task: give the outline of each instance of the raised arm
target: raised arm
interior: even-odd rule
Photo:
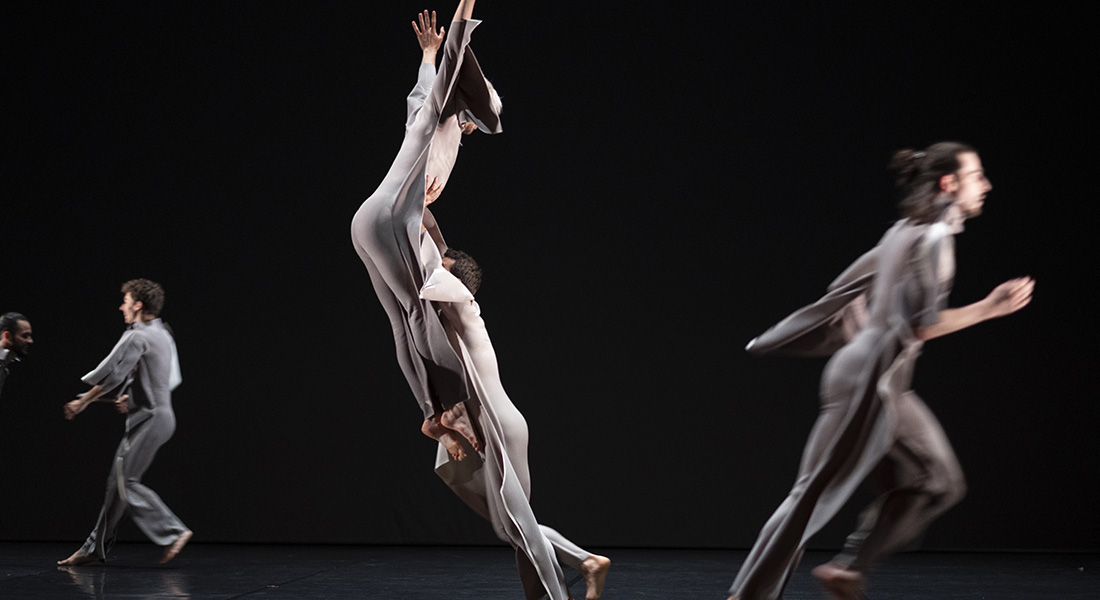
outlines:
[[[958,331],[984,321],[1013,313],[1021,309],[1030,302],[1035,282],[1029,277],[1022,277],[1005,282],[996,287],[985,299],[963,307],[943,310],[938,313],[939,321],[932,325],[914,328],[914,336],[921,340],[928,340]]]
[[[455,15],[451,22],[457,22],[469,20],[471,19],[475,0],[461,0],[456,8]]]
[[[462,110],[471,114],[456,119],[459,124],[470,122],[463,133],[469,133],[476,129],[492,134],[501,132],[499,117],[501,109],[499,96],[485,77],[469,45],[471,34],[481,21],[472,19],[473,0],[462,0],[456,10],[455,18],[441,47],[442,55],[430,95],[425,101],[423,109],[435,113],[439,124],[456,117]],[[456,140],[449,140],[445,146],[457,145]],[[444,162],[453,163],[453,159],[443,158]],[[444,156],[434,152],[435,156]]]

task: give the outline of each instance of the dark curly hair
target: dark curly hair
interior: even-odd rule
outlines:
[[[159,315],[163,307],[165,294],[163,289],[158,283],[145,279],[134,279],[123,283],[121,290],[124,294],[129,292],[135,302],[143,302],[142,312],[155,317]]]
[[[450,270],[450,272],[462,282],[472,294],[475,294],[479,288],[482,280],[482,273],[481,269],[474,259],[464,252],[449,248],[445,251],[445,256],[455,261]]]
[[[957,173],[961,166],[958,155],[969,152],[976,153],[974,148],[964,143],[951,141],[932,144],[922,151],[906,149],[895,152],[888,168],[896,174],[895,182],[900,190],[901,199],[899,205],[902,215],[919,223],[931,223],[937,221],[947,206],[940,198],[939,179],[945,175]]]

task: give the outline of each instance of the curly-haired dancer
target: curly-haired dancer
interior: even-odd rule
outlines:
[[[94,401],[112,401],[119,412],[127,415],[126,432],[117,450],[107,484],[105,499],[95,527],[81,548],[57,564],[65,566],[74,566],[97,560],[103,561],[114,542],[118,526],[123,516],[128,513],[144,534],[164,549],[160,562],[167,562],[178,554],[193,534],[152,490],[142,484],[141,479],[159,448],[172,437],[176,423],[171,401],[171,393],[181,381],[175,342],[169,331],[158,316],[164,303],[164,292],[159,284],[145,279],[134,279],[122,285],[124,299],[120,309],[129,328],[98,367],[81,379],[93,387],[79,398],[65,404],[64,416],[71,421]]]
[[[923,342],[1020,309],[1030,302],[1034,282],[1026,277],[1003,282],[981,301],[956,309],[945,306],[954,276],[953,236],[961,230],[964,219],[977,216],[991,187],[975,149],[956,142],[942,142],[919,152],[904,150],[896,153],[891,166],[898,174],[903,216],[878,243],[831,284],[827,296],[791,315],[748,344],[750,351],[832,356],[822,375],[820,414],[805,447],[798,476],[790,493],[765,525],[731,587],[731,600],[779,599],[802,554],[807,540],[832,518],[865,479],[884,493],[861,515],[859,530],[848,537],[843,553],[812,571],[833,599],[853,599],[862,597],[866,571],[880,558],[911,543],[933,519],[961,499],[965,491],[964,478],[953,451],[937,419],[910,388],[915,361]]]
[[[491,523],[497,536],[513,546],[526,598],[560,600],[571,599],[561,565],[575,568],[585,580],[585,600],[600,600],[611,561],[607,558],[582,549],[557,531],[538,522],[530,505],[531,479],[528,458],[529,429],[527,422],[506,392],[501,381],[496,354],[474,295],[481,284],[481,269],[470,256],[447,246],[437,224],[433,220],[425,225],[428,236],[420,249],[426,265],[436,265],[419,295],[440,308],[445,328],[465,366],[471,397],[467,402],[467,411],[482,433],[483,447],[480,452],[460,462],[440,445],[436,462],[436,473],[472,509]]]

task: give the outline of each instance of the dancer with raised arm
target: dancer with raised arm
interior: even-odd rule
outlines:
[[[409,97],[405,142],[381,186],[361,207],[352,222],[352,239],[393,326],[399,363],[425,415],[422,431],[440,442],[439,474],[464,501],[492,523],[499,537],[515,546],[526,597],[566,600],[569,596],[555,553],[584,574],[588,600],[600,598],[609,561],[579,548],[551,529],[538,526],[530,507],[526,454],[527,424],[500,388],[495,359],[471,293],[445,269],[453,266],[452,258],[443,259],[446,248],[428,206],[439,196],[446,184],[457,153],[460,137],[477,129],[489,133],[499,133],[500,99],[483,75],[468,44],[471,31],[481,22],[471,20],[474,1],[463,0],[456,9],[438,75],[433,64],[446,32],[436,25],[435,14],[424,11],[412,25],[423,53],[418,82]],[[457,268],[472,277],[463,265],[472,264],[465,256]],[[439,288],[438,279],[446,274],[451,285]],[[500,393],[486,393],[486,379],[496,383],[487,387]],[[445,296],[461,292],[461,301]],[[475,348],[476,361],[467,351]],[[476,434],[479,425],[485,441]]]
[[[167,562],[177,556],[193,534],[164,503],[156,493],[141,483],[142,477],[151,464],[157,451],[174,433],[176,423],[171,401],[171,392],[182,382],[174,339],[159,317],[165,294],[159,284],[145,279],[135,279],[122,284],[124,299],[120,309],[129,328],[98,367],[83,377],[83,381],[92,386],[91,390],[64,406],[65,419],[72,420],[94,401],[111,401],[120,413],[126,414],[126,432],[117,450],[108,480],[105,498],[96,525],[82,547],[58,564],[64,566],[74,566],[98,560],[103,561],[114,542],[118,526],[123,516],[129,514],[141,531],[155,543],[164,547],[160,563]]]
[[[991,187],[975,149],[960,143],[943,141],[918,152],[898,151],[891,166],[898,172],[903,216],[873,248],[840,276],[821,300],[791,315],[748,344],[751,352],[833,356],[822,374],[820,414],[805,447],[798,476],[792,490],[765,525],[730,589],[732,600],[780,599],[809,539],[831,519],[865,479],[883,493],[861,516],[859,529],[849,537],[842,554],[812,571],[833,600],[862,598],[866,571],[879,559],[913,541],[935,517],[959,501],[965,492],[964,478],[953,451],[937,419],[910,388],[915,361],[924,341],[1017,311],[1029,303],[1035,282],[1026,277],[1003,282],[981,301],[957,309],[945,307],[954,276],[954,235],[962,231],[963,220],[977,216]]]
[[[463,403],[470,396],[461,361],[448,341],[435,307],[418,296],[428,274],[419,255],[423,221],[428,214],[424,202],[429,186],[437,193],[445,186],[457,155],[461,136],[476,129],[489,133],[500,133],[500,100],[482,73],[469,44],[471,34],[481,21],[472,20],[473,0],[460,1],[445,45],[443,28],[436,29],[435,12],[419,14],[419,23],[412,24],[423,53],[417,83],[408,98],[408,110],[404,140],[395,160],[378,188],[361,206],[350,224],[353,244],[369,273],[374,289],[391,322],[400,366],[424,415],[422,432],[440,441],[458,459],[465,453],[455,434],[461,435],[477,450],[481,446]],[[437,74],[435,67],[436,53],[442,45],[444,54]]]

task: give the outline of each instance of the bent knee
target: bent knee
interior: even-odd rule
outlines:
[[[943,508],[946,509],[959,503],[965,496],[967,492],[967,484],[964,476],[961,470],[957,466],[940,475],[937,479],[934,492]]]
[[[960,472],[957,477],[950,482],[946,496],[946,502],[950,507],[958,503],[966,496],[968,489],[966,481],[961,472]]]

